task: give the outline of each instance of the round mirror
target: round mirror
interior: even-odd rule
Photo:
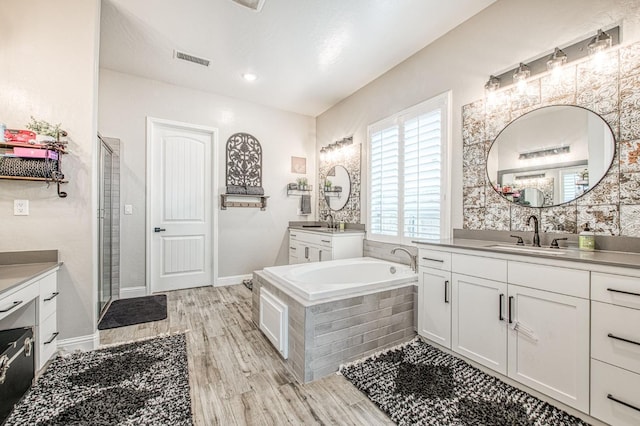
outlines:
[[[345,167],[340,165],[338,165],[331,168],[322,182],[325,199],[330,209],[334,211],[341,210],[346,204],[349,198],[351,189],[351,184],[349,174]]]
[[[513,121],[502,130],[491,145],[487,160],[487,173],[491,186],[501,195],[512,202],[533,207],[546,207],[558,205],[574,200],[593,188],[604,177],[612,163],[615,151],[615,139],[610,127],[599,115],[582,107],[572,106],[549,106],[532,111]]]

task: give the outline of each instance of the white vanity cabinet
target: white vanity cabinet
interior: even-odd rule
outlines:
[[[640,425],[640,274],[636,276],[593,272],[591,280],[591,415],[612,425]]]
[[[289,236],[289,264],[324,261],[358,257],[362,257],[363,253],[363,245],[364,233],[354,231],[344,232],[304,231],[296,229],[291,229]]]
[[[57,350],[57,338],[59,334],[57,324],[57,298],[58,294],[57,281],[57,274],[58,266],[48,271],[31,279],[0,295],[0,320],[5,320],[6,328],[30,326],[34,325],[34,349],[36,357],[36,370],[40,370]],[[35,304],[35,308],[30,311],[20,310],[31,303]]]
[[[452,254],[433,250],[420,249],[418,254],[419,258],[418,313],[418,334],[447,348],[451,348],[451,275],[450,268]]]
[[[419,334],[465,357],[579,410],[589,413],[589,271],[514,260],[520,257],[478,253],[470,251],[448,253],[443,251],[421,249],[418,325]],[[422,257],[428,251],[450,257],[450,272],[424,265]],[[451,280],[450,311],[443,309],[443,282],[448,276]],[[450,347],[446,337],[441,335],[450,329]],[[446,328],[448,311],[450,315],[450,325]]]

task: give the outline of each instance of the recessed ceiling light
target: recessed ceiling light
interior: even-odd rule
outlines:
[[[253,73],[243,73],[242,76],[246,81],[254,81],[257,79],[257,75]]]

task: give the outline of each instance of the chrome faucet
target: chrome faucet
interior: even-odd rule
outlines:
[[[533,219],[534,223],[534,231],[533,242],[533,246],[538,247],[540,247],[539,225],[538,219],[535,215],[531,215],[527,220],[527,224],[530,226],[531,219]]]
[[[391,254],[395,254],[397,250],[398,251],[402,251],[409,255],[410,259],[410,267],[413,272],[417,272],[417,255],[414,255],[406,249],[402,247],[396,247],[391,250]]]

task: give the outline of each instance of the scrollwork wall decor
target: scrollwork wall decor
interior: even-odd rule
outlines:
[[[227,140],[226,149],[226,186],[258,187],[262,187],[262,149],[258,140],[252,135],[245,133],[235,133]]]

